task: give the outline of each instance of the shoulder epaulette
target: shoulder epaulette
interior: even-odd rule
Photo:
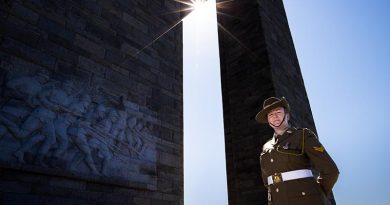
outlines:
[[[314,136],[314,137],[318,139],[317,135],[310,129],[308,128],[299,128],[301,129],[306,133],[307,133]]]

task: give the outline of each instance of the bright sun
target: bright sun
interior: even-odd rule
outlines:
[[[206,8],[209,1],[205,0],[194,0],[193,2],[192,0],[193,4],[194,10],[199,10],[204,9]]]
[[[191,0],[193,9],[193,15],[196,15],[198,19],[207,20],[211,15],[215,14],[215,4],[213,0]]]

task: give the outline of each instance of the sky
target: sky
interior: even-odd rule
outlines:
[[[331,0],[284,0],[285,8],[309,99],[320,140],[334,159],[340,170],[339,180],[334,188],[335,197],[338,204],[352,204],[356,205],[373,204],[382,205],[389,204],[390,198],[387,184],[390,184],[390,178],[386,176],[390,173],[389,154],[390,137],[387,132],[389,115],[390,95],[389,89],[390,85],[390,15],[388,11],[390,7],[390,2],[383,0],[364,1],[360,0],[339,1]]]
[[[333,158],[341,172],[334,189],[334,194],[338,204],[364,205],[368,204],[381,205],[389,204],[390,196],[388,189],[390,169],[389,161],[390,136],[387,132],[390,113],[390,93],[390,55],[390,1],[382,0],[363,1],[359,0],[338,1],[334,0],[284,0],[285,9],[317,130],[321,142]],[[226,178],[223,139],[222,103],[220,89],[218,45],[215,21],[212,14],[209,18],[188,16],[184,21],[184,139],[185,205],[208,205],[227,204]]]

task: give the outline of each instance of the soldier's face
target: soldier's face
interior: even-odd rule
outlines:
[[[45,75],[41,74],[39,74],[38,77],[38,81],[42,84],[44,84],[49,81],[49,77]]]
[[[279,107],[270,111],[267,116],[268,121],[271,126],[274,125],[288,124],[288,115],[283,107]],[[285,119],[285,117],[286,113],[287,115]]]

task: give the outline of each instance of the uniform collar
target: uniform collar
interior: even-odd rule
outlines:
[[[284,135],[286,133],[290,134],[294,133],[297,129],[294,127],[290,126],[283,134]]]
[[[288,127],[283,131],[281,135],[276,134],[276,132],[274,132],[273,136],[277,138],[280,136],[282,136],[286,133],[291,133],[292,132],[291,129],[293,127],[290,126]]]
[[[274,131],[273,138],[274,142],[277,142],[280,137],[282,136],[289,135],[295,132],[296,130],[296,128],[291,126],[287,128],[286,128],[281,135],[277,135]]]

